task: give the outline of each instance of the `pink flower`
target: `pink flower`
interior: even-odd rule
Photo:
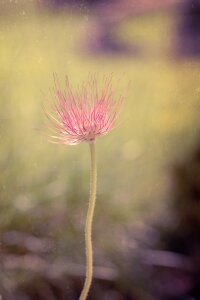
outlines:
[[[81,88],[77,89],[77,91],[73,91],[67,78],[65,90],[61,90],[57,79],[55,78],[55,84],[53,92],[55,99],[53,109],[53,115],[48,113],[47,114],[48,118],[52,121],[53,127],[57,134],[52,136],[54,142],[70,145],[75,145],[84,142],[89,142],[93,141],[98,137],[108,134],[114,127],[117,115],[120,109],[122,102],[122,97],[116,98],[112,89],[111,78],[104,78],[101,91],[98,89],[96,76],[91,76],[86,83],[83,83]]]

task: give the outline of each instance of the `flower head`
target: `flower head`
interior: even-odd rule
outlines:
[[[54,142],[70,145],[75,145],[84,142],[89,142],[93,141],[98,137],[108,134],[114,127],[117,115],[120,109],[122,102],[122,97],[116,98],[112,89],[111,77],[104,79],[101,90],[99,91],[96,76],[91,76],[86,83],[83,83],[81,88],[79,88],[75,91],[73,91],[67,78],[66,85],[64,90],[61,89],[57,79],[54,80],[55,83],[53,93],[54,98],[53,115],[48,113],[46,114],[53,124],[53,128],[56,132],[56,135],[51,136]]]

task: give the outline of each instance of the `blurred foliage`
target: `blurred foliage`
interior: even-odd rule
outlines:
[[[151,271],[153,281],[152,286],[152,291],[156,299],[180,300],[185,299],[199,299],[200,295],[200,254],[200,239],[199,237],[200,223],[200,149],[199,143],[192,156],[179,163],[175,164],[172,170],[172,176],[174,187],[174,192],[171,201],[173,216],[170,222],[166,223],[161,219],[154,222],[147,228],[154,233],[154,244],[151,238],[146,239],[146,253],[145,257],[146,263],[152,266]],[[145,239],[143,238],[143,247]]]
[[[173,190],[169,174],[169,165],[182,159],[190,152],[199,133],[199,60],[182,60],[173,56],[174,30],[178,21],[176,13],[169,11],[132,18],[123,22],[118,30],[118,37],[123,41],[136,45],[139,51],[135,56],[88,55],[85,44],[86,37],[93,38],[90,30],[96,21],[90,12],[75,13],[70,7],[56,14],[43,8],[37,9],[33,2],[29,3],[21,1],[19,6],[15,3],[7,4],[0,2],[1,8],[10,13],[0,15],[0,99],[1,103],[0,120],[0,132],[1,146],[0,151],[1,181],[0,198],[0,225],[2,250],[0,290],[5,299],[77,299],[81,288],[84,274],[84,239],[83,228],[87,206],[89,173],[89,152],[86,144],[75,147],[66,147],[48,144],[45,134],[44,117],[42,105],[51,101],[49,90],[53,86],[52,74],[56,71],[62,81],[67,74],[74,87],[90,73],[96,72],[99,77],[113,72],[117,93],[126,95],[126,100],[119,126],[107,137],[98,141],[98,193],[93,235],[96,267],[95,282],[91,295],[91,299],[114,299],[147,299],[151,299],[147,291],[148,272],[135,262],[135,257],[132,253],[140,227],[148,220],[161,217],[167,225],[171,219],[171,204],[170,200]]]

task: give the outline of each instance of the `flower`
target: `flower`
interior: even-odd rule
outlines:
[[[55,99],[53,107],[53,115],[48,113],[46,114],[53,124],[53,128],[56,132],[56,135],[51,136],[54,142],[70,145],[75,145],[84,142],[93,142],[97,137],[106,135],[112,130],[115,124],[116,118],[122,103],[122,97],[115,98],[112,88],[111,77],[104,78],[101,90],[98,89],[97,79],[95,76],[91,76],[85,84],[83,81],[82,87],[77,89],[77,91],[73,91],[70,85],[68,78],[66,80],[66,85],[64,90],[61,90],[60,86],[56,77],[54,77],[54,88],[53,92]]]

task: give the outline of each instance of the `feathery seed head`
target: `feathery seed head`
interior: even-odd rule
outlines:
[[[98,137],[108,134],[114,127],[117,115],[120,109],[123,99],[120,97],[116,98],[112,89],[111,77],[104,78],[101,90],[98,88],[97,79],[95,76],[91,76],[86,83],[83,83],[81,88],[76,91],[72,90],[72,89],[67,78],[65,90],[61,90],[59,83],[56,77],[54,77],[54,88],[53,93],[54,98],[53,115],[47,113],[48,119],[52,122],[54,131],[56,131],[56,135],[51,136],[54,142],[70,145],[75,145],[84,142],[89,142],[93,141]]]

